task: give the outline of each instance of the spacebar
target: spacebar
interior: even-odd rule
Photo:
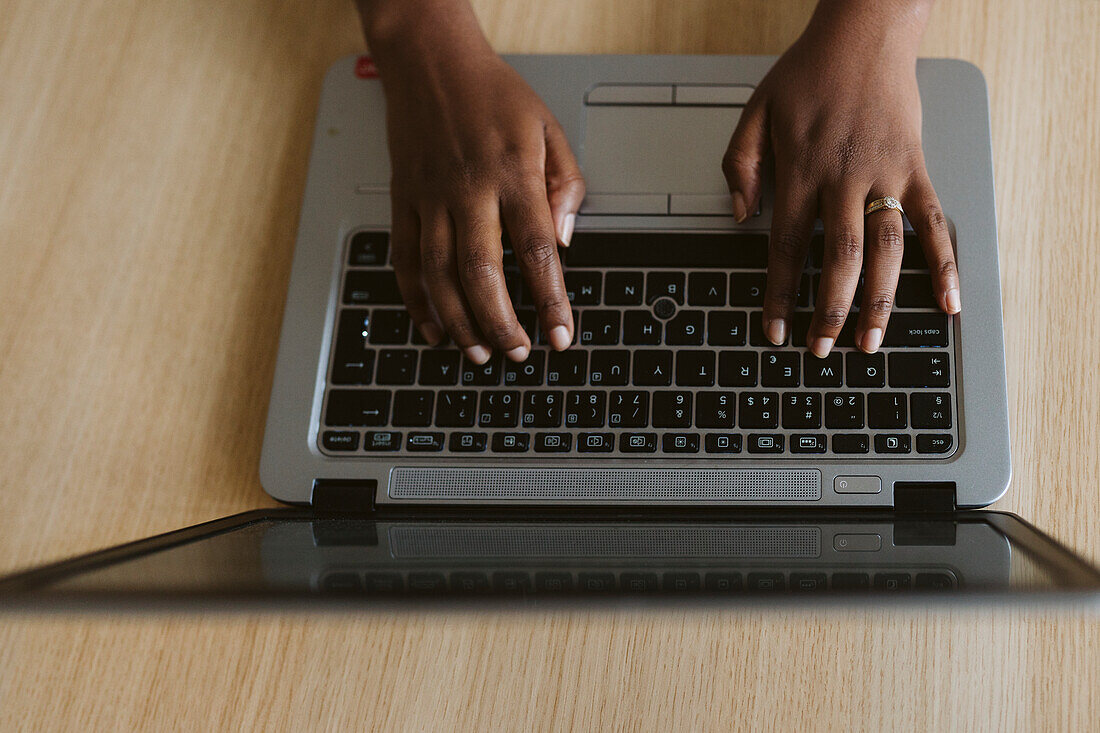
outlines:
[[[768,235],[762,234],[732,232],[726,233],[602,232],[576,232],[565,255],[567,265],[573,267],[613,267],[620,266],[685,268],[766,268]]]

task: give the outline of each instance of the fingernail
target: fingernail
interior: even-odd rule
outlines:
[[[958,288],[950,288],[946,294],[946,299],[947,309],[951,314],[958,313],[961,309],[960,297]]]
[[[465,349],[465,353],[470,360],[476,364],[480,365],[483,364],[489,360],[491,353],[489,349],[482,345],[478,344]]]
[[[743,223],[747,218],[747,208],[743,195],[738,191],[732,192],[732,199],[733,213],[736,223]]]
[[[876,327],[868,330],[864,335],[862,341],[863,350],[867,353],[875,353],[880,347],[883,335],[882,329]]]
[[[562,325],[559,325],[552,328],[549,335],[550,344],[556,350],[563,350],[568,348],[572,340],[568,328]]]
[[[571,212],[565,215],[562,219],[559,236],[561,242],[563,246],[568,247],[570,244],[575,225],[576,215]]]
[[[819,358],[824,358],[828,355],[834,343],[834,338],[820,337],[813,340],[810,348],[812,353]]]
[[[766,332],[767,338],[775,345],[782,345],[786,339],[786,322],[782,319],[772,319],[767,325]]]
[[[429,345],[434,346],[438,345],[441,341],[443,337],[442,331],[435,323],[429,322],[424,322],[419,327],[420,332]]]
[[[530,349],[526,346],[518,346],[506,352],[507,359],[517,362],[522,362],[528,357]]]

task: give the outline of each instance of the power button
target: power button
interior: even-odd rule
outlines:
[[[873,494],[881,492],[881,479],[877,476],[836,476],[834,479],[834,492],[839,493],[850,493]]]

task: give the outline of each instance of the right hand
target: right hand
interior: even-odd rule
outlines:
[[[513,361],[526,360],[532,343],[518,321],[509,296],[502,267],[502,228],[507,230],[543,332],[554,349],[565,350],[573,341],[574,326],[556,246],[567,246],[584,192],[584,180],[559,123],[530,87],[479,37],[449,35],[441,41],[437,24],[432,30],[404,38],[410,47],[397,59],[376,57],[387,99],[387,122],[392,173],[392,261],[404,302],[417,329],[432,346],[441,342],[444,329],[472,362],[482,364],[496,348]]]

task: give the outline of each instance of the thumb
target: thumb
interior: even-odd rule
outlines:
[[[564,132],[556,121],[551,121],[546,127],[545,135],[546,155],[545,171],[548,200],[559,244],[568,248],[573,232],[576,214],[585,196],[585,183],[580,169],[566,139]]]
[[[763,162],[768,151],[768,140],[766,106],[754,96],[743,110],[722,161],[722,169],[727,181],[731,196],[735,220],[740,223],[758,208],[761,188]]]

